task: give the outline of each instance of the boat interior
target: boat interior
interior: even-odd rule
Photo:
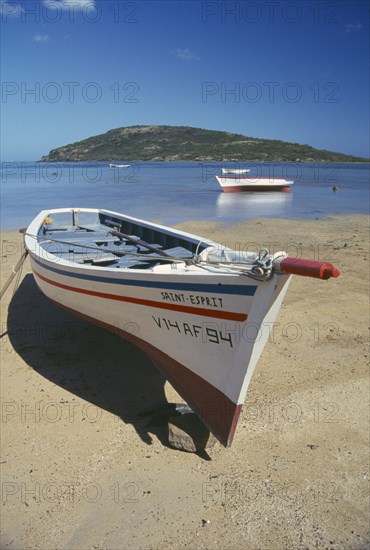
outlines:
[[[196,254],[200,254],[209,244],[199,242],[190,238],[183,238],[174,231],[159,228],[148,223],[140,223],[128,218],[114,216],[103,212],[70,210],[61,212],[53,213],[46,217],[38,235],[39,244],[47,253],[75,263],[104,267],[112,267],[130,269],[150,269],[158,265],[168,264],[172,262],[190,260]]]

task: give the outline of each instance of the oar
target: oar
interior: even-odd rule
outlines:
[[[156,259],[163,261],[167,261],[184,263],[189,262],[190,259],[186,259],[179,257],[173,256],[160,250],[152,246],[153,250],[158,251],[158,253],[162,253],[162,257],[158,258],[154,256],[148,255],[144,255],[140,253],[116,250],[109,248],[104,249],[104,248],[97,246],[93,246],[83,243],[75,243],[72,241],[68,241],[57,239],[45,238],[44,241],[37,241],[43,243],[47,243],[51,242],[70,245],[72,247],[77,247],[91,250],[95,250],[105,254],[112,254],[120,256],[127,256],[125,255],[134,256],[139,258],[143,261],[152,261]],[[36,238],[34,235],[28,234],[26,232],[26,235]],[[133,239],[133,242],[138,243],[138,239]],[[54,255],[58,256],[57,251]]]
[[[120,237],[146,248],[149,250],[153,251],[162,256],[169,257],[171,257],[171,255],[160,249],[138,238],[135,238],[131,236],[116,230],[109,231],[110,234]]]
[[[14,268],[13,267],[12,273],[5,284],[1,291],[0,296],[0,301],[3,296],[13,280],[19,270],[20,269],[28,254],[28,250],[25,250]]]

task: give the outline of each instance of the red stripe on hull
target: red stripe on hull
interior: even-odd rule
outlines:
[[[242,408],[241,404],[234,403],[223,393],[201,377],[157,348],[134,335],[116,327],[90,317],[63,305],[63,308],[84,319],[111,331],[129,341],[144,351],[147,355],[163,373],[175,389],[197,414],[208,428],[225,447],[229,447],[232,443],[235,431]]]
[[[33,270],[34,275],[51,285],[70,291],[102,298],[136,304],[145,306],[175,311],[214,318],[216,318],[243,322],[248,318],[247,314],[224,311],[212,310],[187,306],[182,306],[175,304],[171,304],[137,298],[128,297],[119,295],[100,292],[74,287],[57,282],[47,278]]]
[[[265,185],[261,186],[255,185],[237,185],[235,186],[228,186],[222,187],[222,190],[227,193],[234,192],[239,192],[266,191],[277,191],[290,192],[290,186],[271,186]]]

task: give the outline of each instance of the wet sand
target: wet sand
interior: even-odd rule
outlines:
[[[275,251],[286,249],[290,254],[333,262],[343,275],[328,282],[294,276],[270,339],[256,367],[232,447],[228,450],[218,444],[201,455],[185,453],[167,447],[165,428],[152,425],[143,410],[163,403],[182,401],[141,352],[118,338],[71,316],[39,294],[26,261],[17,289],[12,285],[2,300],[1,361],[1,429],[2,549],[158,549],[169,548],[242,549],[328,548],[363,549],[369,547],[368,472],[369,417],[368,358],[368,281],[369,241],[367,216],[341,216],[319,220],[255,220],[224,227],[208,222],[189,222],[178,227],[235,247],[252,250],[266,245]],[[18,233],[2,232],[2,287],[21,254],[21,237]]]

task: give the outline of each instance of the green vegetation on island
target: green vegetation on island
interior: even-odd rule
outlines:
[[[368,162],[369,159],[323,150],[319,150],[310,146],[276,140],[253,138],[239,134],[182,126],[135,126],[113,129],[103,134],[91,137],[87,139],[51,150],[49,154],[40,159],[45,162],[84,161],[115,161],[119,160],[134,161],[209,161],[224,162],[228,161],[249,162]]]

